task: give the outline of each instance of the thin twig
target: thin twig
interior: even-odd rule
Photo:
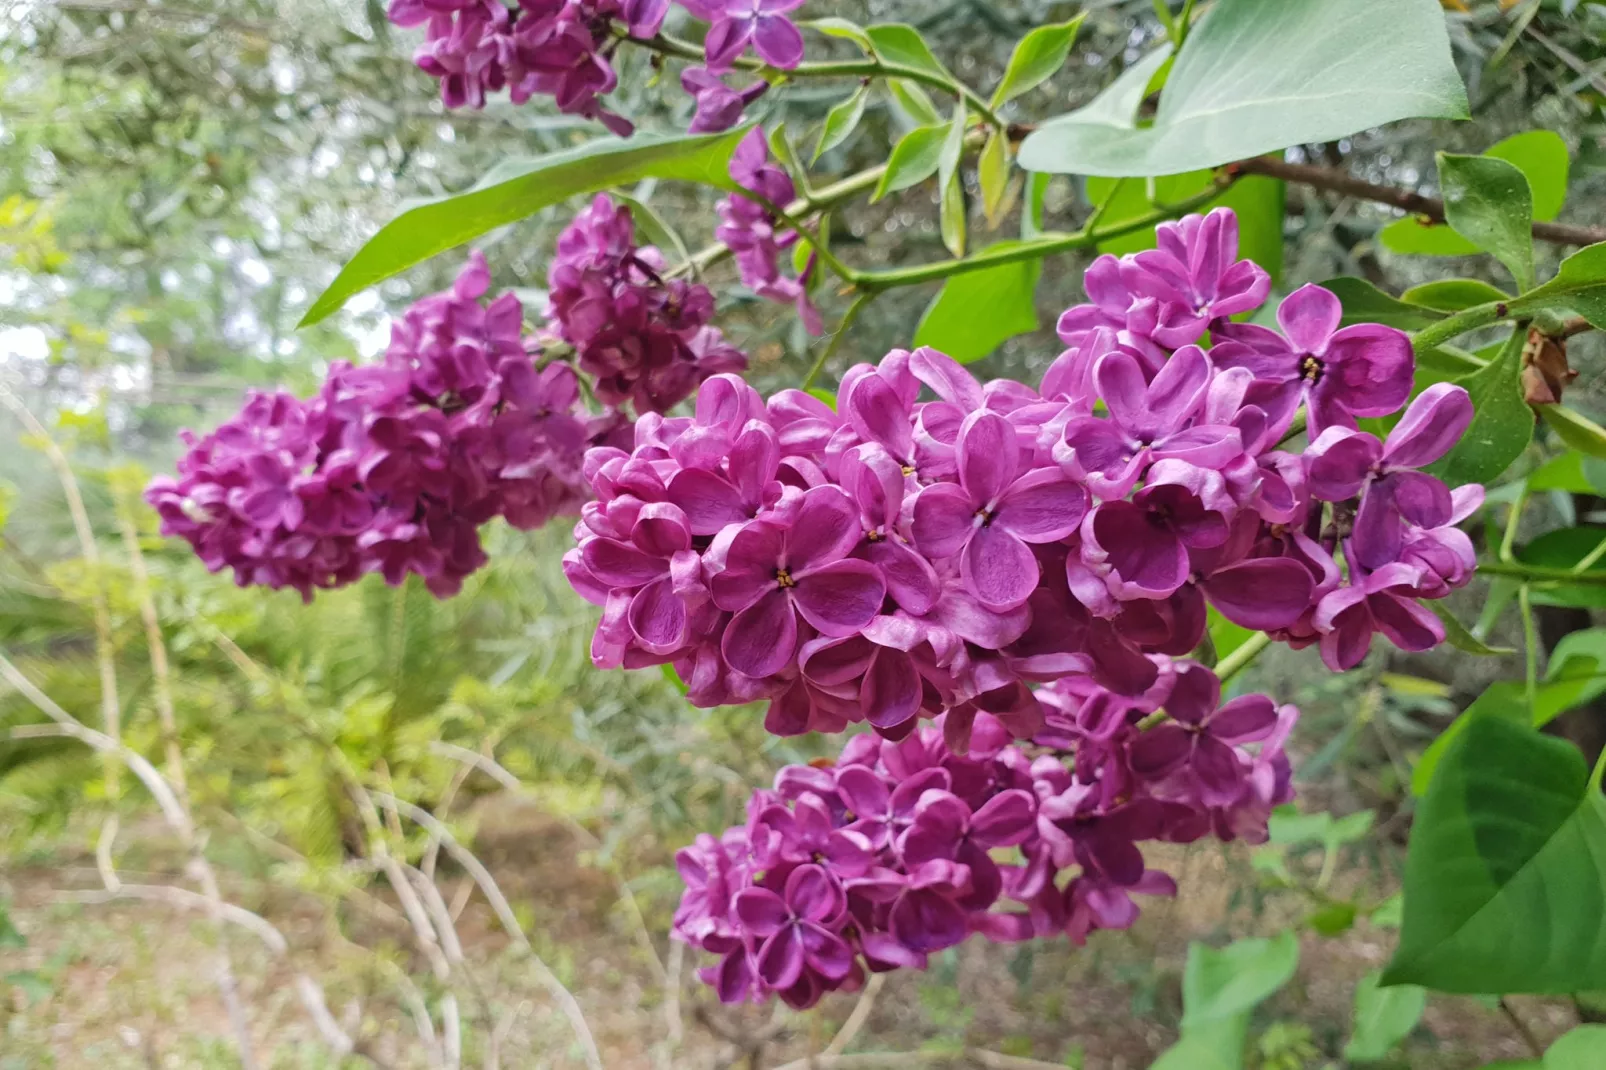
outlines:
[[[833,1056],[843,1053],[862,1029],[871,1014],[878,994],[886,981],[886,975],[882,973],[872,974],[862,991],[849,1017],[821,1054],[825,1056]]]
[[[1269,155],[1241,161],[1228,167],[1229,171],[1266,176],[1391,206],[1442,224],[1445,219],[1443,201],[1408,190],[1371,183],[1339,170],[1315,165],[1292,163]],[[1606,228],[1536,221],[1532,225],[1532,235],[1537,239],[1561,244],[1590,245],[1606,241]]]

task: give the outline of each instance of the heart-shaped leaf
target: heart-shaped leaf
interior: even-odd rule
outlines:
[[[1476,247],[1495,256],[1508,268],[1521,291],[1532,288],[1534,281],[1532,228],[1533,216],[1532,195],[1525,176],[1514,165],[1494,157],[1438,153],[1438,164],[1447,224]]]

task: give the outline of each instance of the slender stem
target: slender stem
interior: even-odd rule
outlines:
[[[736,68],[760,74],[768,80],[779,78],[893,78],[922,83],[962,99],[970,109],[981,115],[996,129],[1003,130],[1008,126],[979,94],[950,74],[888,61],[877,57],[855,60],[806,62],[788,70],[776,68],[757,59],[743,56],[733,63]],[[701,62],[705,59],[703,49],[692,43],[662,33],[650,40],[622,39],[667,56]]]
[[[1519,589],[1518,595],[1523,627],[1525,652],[1525,694],[1530,712],[1534,710],[1537,698],[1539,663],[1539,644],[1529,585],[1524,583]]]
[[[1257,632],[1225,657],[1219,661],[1214,670],[1219,679],[1224,683],[1229,681],[1238,673],[1247,667],[1262,652],[1271,644],[1271,638],[1265,632]]]
[[[1180,51],[1186,41],[1191,25],[1193,9],[1195,5],[1195,0],[1185,0],[1182,10],[1174,21],[1175,31],[1172,35],[1176,50]]]
[[[1412,339],[1414,351],[1419,356],[1435,348],[1442,343],[1474,330],[1491,325],[1509,317],[1511,313],[1509,303],[1502,301],[1473,306],[1445,318],[1417,332]]]
[[[1597,542],[1594,549],[1585,554],[1573,568],[1574,575],[1587,572],[1598,564],[1601,558],[1606,557],[1606,537]]]
[[[1548,567],[1518,563],[1487,562],[1478,564],[1477,569],[1480,574],[1495,576],[1506,576],[1527,581],[1532,584],[1560,583],[1570,585],[1606,585],[1606,571],[1594,571],[1576,574],[1571,568]]]
[[[882,290],[949,278],[957,275],[1018,262],[1039,259],[1062,252],[1093,247],[1108,240],[1148,228],[1156,224],[1185,214],[1217,197],[1233,181],[1230,177],[1219,181],[1202,192],[1179,203],[1157,207],[1149,212],[1102,228],[1086,227],[1075,232],[1050,235],[991,253],[986,252],[964,259],[948,260],[905,268],[858,273],[857,283],[862,289]]]
[[[812,387],[830,360],[838,350],[843,339],[864,308],[876,297],[876,291],[864,291],[857,296],[846,311],[837,329],[822,350],[820,354],[803,379],[800,388],[806,391]]]
[[[1498,553],[1499,561],[1509,565],[1515,562],[1515,542],[1522,515],[1525,509],[1529,495],[1529,487],[1525,480],[1510,509]]]

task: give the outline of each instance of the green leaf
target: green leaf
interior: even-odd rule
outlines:
[[[1426,600],[1422,604],[1432,611],[1443,623],[1446,634],[1446,641],[1455,649],[1478,656],[1505,656],[1516,652],[1511,648],[1490,646],[1471,633],[1440,600]]]
[[[819,387],[811,387],[806,392],[827,405],[834,411],[837,409],[837,401],[835,392]]]
[[[1395,893],[1371,910],[1368,919],[1373,925],[1383,928],[1390,928],[1397,929],[1401,923],[1403,906],[1403,896],[1399,893]]]
[[[1595,549],[1606,532],[1606,528],[1574,527],[1547,532],[1518,549],[1516,555],[1520,562],[1551,568],[1573,569]],[[1532,597],[1537,604],[1591,608],[1606,608],[1606,585],[1584,584],[1573,586],[1555,586],[1546,584],[1534,587]],[[1606,573],[1606,561],[1598,561],[1585,571],[1591,575]]]
[[[1006,200],[1010,173],[1010,164],[1008,139],[994,130],[988,137],[978,160],[978,180],[981,191],[984,211],[989,227],[995,227]]]
[[[1216,658],[1218,662],[1236,650],[1256,633],[1224,618],[1213,606],[1207,608],[1207,629]]]
[[[1288,982],[1298,965],[1299,947],[1296,935],[1291,931],[1284,931],[1275,937],[1240,940],[1219,950],[1197,942],[1190,944],[1183,980],[1184,1015],[1182,1025],[1185,1030],[1205,1022],[1231,1018],[1253,1008]]]
[[[1352,903],[1336,901],[1325,904],[1310,914],[1306,919],[1306,923],[1312,930],[1325,937],[1332,938],[1343,934],[1353,928],[1357,915],[1357,907]]]
[[[1083,17],[1079,16],[1065,23],[1040,26],[1027,33],[1015,46],[1003,76],[990,102],[994,109],[1036,87],[1056,74],[1066,61]]]
[[[1401,300],[1445,313],[1456,312],[1475,305],[1496,301],[1510,301],[1510,295],[1481,280],[1457,278],[1433,281],[1410,288],[1402,294]]]
[[[1574,410],[1563,405],[1546,404],[1535,406],[1540,416],[1556,435],[1569,447],[1592,457],[1606,459],[1606,429]]]
[[[896,105],[914,126],[925,126],[944,123],[943,117],[930,97],[919,83],[894,78],[886,83]]]
[[[1458,381],[1470,394],[1474,410],[1472,422],[1450,454],[1428,469],[1452,487],[1473,483],[1493,483],[1522,453],[1532,440],[1534,425],[1533,415],[1524,399],[1521,381],[1521,356],[1526,332],[1514,330],[1494,360],[1482,369]]]
[[[799,26],[815,30],[827,36],[850,40],[858,45],[867,53],[873,54],[875,49],[871,38],[865,29],[847,19],[836,17],[825,17],[799,22]]]
[[[959,165],[962,158],[967,124],[967,109],[964,101],[957,101],[939,157],[938,183],[942,193],[939,225],[944,244],[955,257],[964,257],[966,242],[966,208],[962,182],[959,175]]]
[[[871,42],[876,54],[887,62],[917,69],[946,77],[951,77],[946,69],[933,53],[919,32],[912,26],[900,23],[888,23],[868,27],[865,32]]]
[[[1350,276],[1340,276],[1323,281],[1320,285],[1339,297],[1343,311],[1341,322],[1343,326],[1369,322],[1378,323],[1404,330],[1420,330],[1444,318],[1443,314],[1428,308],[1405,302],[1386,293],[1365,280]]]
[[[1531,192],[1524,174],[1510,163],[1493,157],[1456,155],[1440,152],[1437,157],[1446,221],[1456,232],[1501,261],[1511,273],[1521,290],[1531,289],[1534,283],[1533,241],[1532,236],[1533,209]]]
[[[1546,1051],[1541,1064],[1544,1070],[1599,1070],[1606,1065],[1606,1025],[1596,1024],[1587,1024],[1576,1027],[1556,1040]]]
[[[385,225],[351,259],[301,320],[300,327],[316,324],[340,308],[353,295],[427,259],[568,198],[650,178],[696,182],[728,190],[737,188],[728,173],[729,158],[749,127],[714,135],[656,137],[642,134],[628,140],[600,138],[571,150],[520,162],[500,170],[505,177],[495,183],[410,208]]]
[[[1503,992],[1564,993],[1606,985],[1606,801],[1573,745],[1495,716],[1473,719],[1446,753],[1417,814],[1410,838],[1404,886],[1405,908],[1399,947],[1383,975],[1382,984],[1417,984],[1438,990],[1463,993]]]
[[[872,201],[921,183],[938,172],[949,131],[949,124],[920,127],[908,133],[894,146],[885,172],[873,196]]]
[[[1177,1043],[1165,1050],[1151,1066],[1149,1070],[1243,1070],[1250,1015],[1247,1011],[1231,1017],[1184,1027]]]
[[[1491,146],[1484,154],[1513,164],[1525,175],[1532,193],[1534,219],[1544,221],[1555,220],[1565,199],[1569,163],[1565,141],[1552,131],[1536,130],[1513,135]],[[1393,252],[1405,254],[1449,256],[1473,255],[1480,250],[1448,226],[1412,216],[1392,222],[1378,235],[1381,243]]]
[[[927,309],[915,332],[914,346],[931,346],[964,363],[982,359],[1011,337],[1036,330],[1040,326],[1033,297],[1042,269],[1041,259],[1032,259],[960,274],[949,279]],[[987,247],[989,252],[1002,251],[1024,244],[1010,240]]]
[[[1040,173],[1030,173],[1026,185],[1026,196],[1021,215],[1021,239],[1028,240],[1041,236],[1044,232],[1044,206],[1048,187],[1054,176]]]
[[[1329,141],[1410,116],[1467,117],[1466,93],[1451,59],[1442,9],[1435,0],[1346,0],[1342,5],[1318,0],[1217,0],[1191,31],[1172,68],[1152,126],[1138,127],[1133,114],[1111,116],[1106,109],[1074,112],[1051,121],[1029,136],[1021,149],[1022,165],[1030,170],[1120,176],[1170,174],[1212,166],[1298,144]]]
[[[868,96],[868,86],[861,85],[851,96],[832,107],[824,120],[811,162],[817,162],[822,155],[844,143],[854,132],[862,119]]]
[[[1606,242],[1581,249],[1562,261],[1555,277],[1511,302],[1511,311],[1517,315],[1527,315],[1545,309],[1566,309],[1583,316],[1596,328],[1606,328]]]
[[[630,209],[633,223],[638,233],[662,252],[672,255],[680,262],[689,261],[689,252],[683,240],[670,224],[647,203],[632,195],[619,190],[609,190],[609,196]]]
[[[1606,495],[1606,470],[1576,450],[1571,450],[1552,458],[1527,477],[1526,482],[1530,491],[1563,491],[1571,493]]]
[[[1199,209],[1200,213],[1222,205],[1233,209],[1239,217],[1240,233],[1239,256],[1255,261],[1276,280],[1282,268],[1285,183],[1263,176],[1247,176]],[[1146,182],[1138,179],[1116,179],[1094,176],[1087,180],[1086,191],[1089,202],[1103,206],[1100,226],[1109,226],[1150,212],[1153,207]],[[1152,179],[1153,201],[1163,204],[1180,202],[1201,193],[1216,180],[1213,172],[1206,170]],[[1116,237],[1099,245],[1099,251],[1120,255],[1156,247],[1157,237],[1153,227]]]
[[[1367,1062],[1381,1060],[1414,1029],[1426,1008],[1427,990],[1416,986],[1402,985],[1385,988],[1379,987],[1380,971],[1373,971],[1356,984],[1354,1021],[1350,1039],[1343,1050],[1343,1057],[1350,1062]]]

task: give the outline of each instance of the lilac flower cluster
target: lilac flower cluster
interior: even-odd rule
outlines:
[[[668,0],[522,0],[511,10],[500,0],[391,0],[387,17],[402,27],[426,26],[426,39],[414,56],[418,67],[441,82],[442,101],[448,108],[483,107],[488,93],[508,89],[515,104],[537,95],[551,96],[561,112],[599,120],[618,136],[630,136],[633,124],[603,106],[600,98],[615,89],[618,80],[610,58],[618,42],[613,24],[622,22],[631,38],[646,39],[657,34],[668,8]]]
[[[817,253],[811,251],[801,275],[795,278],[782,273],[780,265],[781,254],[795,245],[801,236],[794,230],[777,230],[779,221],[766,205],[786,208],[796,197],[795,185],[785,169],[771,161],[763,131],[757,127],[742,139],[731,159],[730,176],[743,188],[758,196],[764,202],[736,193],[718,203],[716,209],[723,223],[716,230],[716,237],[731,249],[743,284],[765,299],[794,305],[807,330],[816,336],[824,331],[820,318],[808,294],[809,281],[817,265]]]
[[[1160,248],[1123,259],[1102,258],[1089,274],[1094,303],[1069,310],[1059,324],[1068,347],[1035,389],[1007,379],[981,384],[954,360],[927,348],[848,370],[833,408],[795,389],[764,399],[734,375],[704,383],[693,416],[639,419],[633,450],[592,449],[585,466],[596,500],[586,505],[565,565],[573,587],[604,610],[592,647],[599,668],[673,664],[700,707],[769,699],[768,728],[779,734],[837,730],[865,720],[890,739],[909,735],[919,718],[942,715],[951,748],[962,754],[977,714],[997,716],[1017,738],[1030,738],[1045,722],[1038,684],[1083,675],[1120,696],[1144,697],[1163,679],[1163,658],[1187,655],[1206,638],[1206,610],[1295,646],[1317,643],[1334,670],[1358,664],[1376,631],[1408,651],[1442,642],[1443,624],[1417,600],[1441,597],[1471,577],[1472,547],[1454,525],[1482,499],[1477,487],[1452,494],[1418,468],[1440,457],[1466,429],[1472,410],[1464,389],[1440,385],[1416,398],[1385,444],[1356,429],[1355,418],[1387,415],[1406,401],[1413,371],[1409,339],[1388,327],[1338,327],[1337,299],[1313,286],[1297,291],[1277,310],[1285,333],[1236,325],[1226,317],[1258,306],[1269,289],[1264,271],[1236,257],[1236,220],[1226,209],[1160,227]],[[1318,436],[1302,455],[1279,449],[1303,397]]]
[[[620,422],[612,415],[591,420],[580,406],[578,380],[569,366],[553,363],[540,367],[521,339],[522,309],[512,293],[483,302],[491,280],[483,257],[475,254],[451,290],[424,298],[395,323],[384,363],[360,368],[337,362],[317,395],[302,402],[284,390],[252,393],[240,413],[206,436],[183,433],[189,450],[178,466],[179,476],[155,478],[145,496],[161,516],[163,533],[185,537],[211,571],[231,567],[240,586],[291,587],[309,599],[315,589],[346,585],[368,572],[379,572],[393,585],[416,573],[438,597],[450,596],[485,560],[477,528],[498,515],[520,529],[538,528],[556,514],[577,512],[587,493],[581,465],[586,447],[607,439]]]
[[[1141,702],[1109,692],[1084,677],[1068,678],[1039,692],[1049,713],[1031,751],[1009,745],[1010,730],[986,713],[977,716],[967,756],[953,754],[938,728],[922,728],[896,743],[868,733],[850,739],[834,767],[788,766],[749,802],[747,822],[717,838],[704,834],[676,857],[686,888],[675,918],[675,937],[721,958],[701,973],[725,1003],[777,995],[795,1008],[811,1006],[827,991],[858,988],[868,971],[926,967],[928,956],[976,934],[1002,942],[1066,934],[1080,945],[1094,929],[1127,929],[1139,914],[1133,895],[1175,895],[1171,877],[1147,867],[1140,845],[1146,841],[1188,843],[1208,835],[1264,842],[1270,808],[1291,799],[1289,766],[1281,746],[1298,712],[1257,694],[1220,703],[1220,685],[1212,671],[1194,662],[1167,662],[1162,684]],[[1162,701],[1172,720],[1143,732],[1138,723]],[[1002,848],[1014,848],[1013,861],[999,861]]]
[[[744,369],[747,358],[709,324],[715,308],[712,293],[701,284],[662,277],[666,265],[657,248],[635,246],[632,212],[600,194],[560,236],[549,270],[550,305],[547,315],[557,335],[574,347],[580,369],[593,377],[597,399],[611,406],[632,403],[638,413],[663,412],[687,397],[707,375]]]

